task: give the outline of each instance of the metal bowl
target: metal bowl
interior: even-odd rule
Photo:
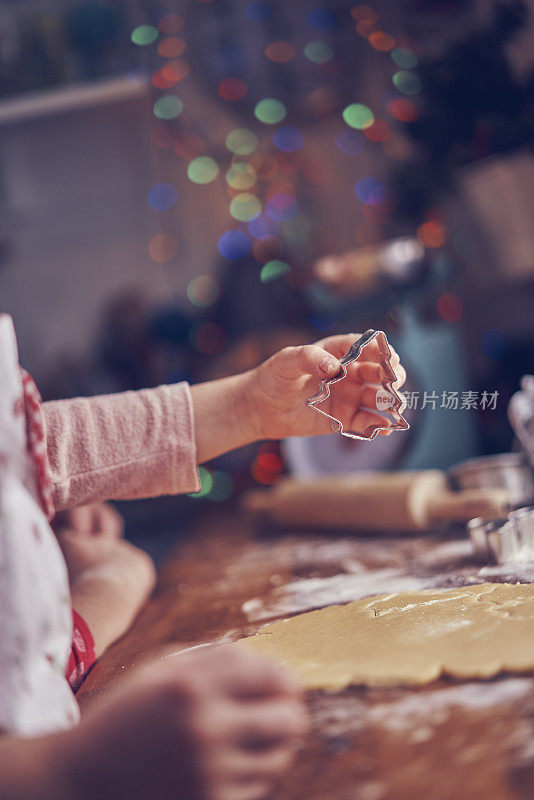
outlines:
[[[509,492],[511,505],[517,507],[526,506],[534,503],[534,472],[521,454],[511,453],[506,453],[486,457],[469,459],[454,466],[449,471],[449,478],[452,488],[456,489],[491,488],[505,488]]]

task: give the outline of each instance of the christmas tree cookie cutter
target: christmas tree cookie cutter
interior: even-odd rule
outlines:
[[[383,430],[408,430],[410,426],[402,414],[406,406],[405,400],[396,390],[394,386],[397,376],[391,364],[392,353],[384,331],[369,329],[353,343],[347,354],[340,359],[341,369],[337,375],[329,379],[320,380],[318,392],[313,396],[304,400],[307,406],[317,412],[330,419],[332,430],[351,439],[371,441]],[[348,366],[359,358],[364,348],[376,338],[379,352],[379,363],[382,368],[383,376],[377,395],[377,402],[380,401],[380,410],[367,408],[362,409],[373,413],[384,420],[384,424],[374,424],[369,426],[362,432],[344,430],[343,424],[340,420],[318,407],[318,405],[330,397],[330,386],[335,383],[346,378]],[[393,421],[391,422],[382,412],[389,414]]]

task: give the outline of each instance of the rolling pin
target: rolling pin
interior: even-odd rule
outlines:
[[[265,514],[279,523],[347,529],[414,531],[434,528],[453,522],[463,522],[475,517],[501,517],[509,505],[509,495],[506,489],[485,488],[455,491],[449,489],[445,473],[438,470],[377,473],[354,473],[322,476],[311,480],[303,481],[291,478],[284,479],[269,490],[253,490],[244,496],[243,505],[249,512]]]

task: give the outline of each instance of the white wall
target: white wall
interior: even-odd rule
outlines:
[[[0,105],[0,238],[8,252],[0,265],[0,310],[11,313],[15,321],[22,361],[38,377],[59,353],[79,354],[84,353],[95,331],[103,302],[113,294],[131,287],[140,287],[148,296],[167,297],[170,289],[161,267],[153,264],[147,254],[148,237],[159,229],[157,215],[148,208],[145,195],[157,176],[150,143],[151,107],[145,87],[139,85],[105,94],[103,101],[81,90],[77,102],[63,104],[63,95],[57,92],[30,100],[15,110],[8,104]]]

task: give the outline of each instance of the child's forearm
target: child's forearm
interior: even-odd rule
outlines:
[[[189,389],[185,383],[134,392],[46,403],[42,406],[51,479],[54,487],[55,510],[107,499],[131,499],[199,490],[193,427],[193,411]]]
[[[197,463],[202,463],[231,450],[241,447],[261,438],[260,424],[254,413],[253,395],[255,386],[253,371],[192,386],[191,393],[193,404],[195,438]]]
[[[195,465],[260,438],[260,427],[252,398],[255,391],[254,371],[190,387],[184,384],[92,398],[82,398],[43,404],[48,456],[52,477],[56,510],[86,503],[111,499],[130,499],[195,491],[200,489]]]
[[[118,638],[129,628],[154,586],[156,574],[154,566],[149,555],[120,539],[114,552],[107,560],[89,567],[81,572],[71,585],[71,600],[73,608],[81,615],[87,624],[93,637],[95,654],[97,658]]]

